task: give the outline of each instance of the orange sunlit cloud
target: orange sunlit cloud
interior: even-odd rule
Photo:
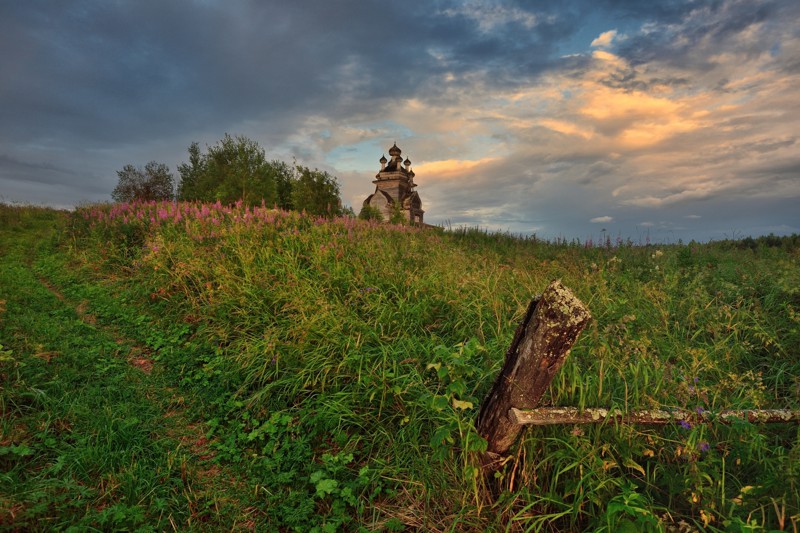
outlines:
[[[497,158],[490,158],[475,160],[460,160],[452,159],[437,161],[432,161],[415,166],[414,170],[416,174],[425,176],[426,181],[447,181],[473,174],[478,167],[497,161]]]
[[[586,140],[591,140],[595,132],[583,126],[562,120],[554,119],[541,119],[537,123],[553,131],[567,135],[576,136],[580,137]]]
[[[610,45],[617,35],[617,30],[610,30],[603,33],[591,42],[590,47],[606,47]]]

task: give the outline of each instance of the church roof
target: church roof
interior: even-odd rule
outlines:
[[[389,150],[390,157],[387,161],[385,155],[380,158],[381,168],[375,177],[379,180],[384,180],[388,179],[397,180],[411,180],[415,175],[411,167],[411,161],[407,157],[404,161],[400,154],[402,153],[401,149],[394,143]],[[413,188],[417,185],[413,181],[409,181],[408,185]]]

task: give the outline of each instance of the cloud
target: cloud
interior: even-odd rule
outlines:
[[[654,221],[653,231],[686,231],[695,236],[730,228],[751,203],[762,210],[742,218],[753,228],[795,228],[800,150],[799,133],[800,38],[792,22],[800,18],[800,4],[789,0],[648,3],[631,0],[573,0],[527,8],[523,3],[483,0],[404,4],[349,0],[335,3],[243,2],[233,7],[216,3],[111,3],[95,0],[75,9],[59,2],[0,4],[0,45],[16,53],[1,55],[0,115],[0,190],[47,199],[47,183],[60,186],[52,202],[108,197],[120,167],[159,159],[176,168],[191,141],[213,144],[226,132],[248,135],[263,145],[268,155],[328,170],[341,178],[344,195],[357,205],[371,192],[379,158],[395,140],[412,160],[428,221],[458,221],[553,236],[590,234],[596,212],[612,219],[617,228],[636,228],[642,220]]]
[[[505,26],[512,23],[516,23],[527,29],[531,29],[537,25],[538,18],[536,13],[517,7],[511,7],[488,1],[472,0],[460,5],[442,10],[442,14],[449,17],[463,17],[472,21],[481,32],[487,33],[493,31],[499,26]]]
[[[591,42],[591,47],[605,48],[609,47],[617,35],[617,30],[610,30],[600,34],[600,35]]]
[[[555,132],[570,136],[577,136],[587,140],[591,139],[594,135],[594,131],[589,129],[584,129],[582,126],[575,123],[553,118],[543,118],[538,121],[538,124]]]
[[[595,217],[591,219],[590,218],[590,222],[594,224],[599,223],[609,223],[614,221],[613,217],[609,216],[601,216],[599,217]]]
[[[428,181],[451,180],[461,178],[474,179],[476,172],[479,172],[480,167],[497,161],[497,158],[490,157],[475,161],[451,159],[447,160],[426,162],[420,165],[413,167],[416,173],[426,176]]]

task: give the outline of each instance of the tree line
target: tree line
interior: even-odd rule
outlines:
[[[119,180],[111,195],[113,200],[120,202],[162,200],[201,201],[228,204],[241,201],[246,205],[266,205],[288,210],[303,210],[311,214],[335,216],[349,211],[342,206],[338,179],[327,172],[277,160],[269,160],[258,143],[244,136],[233,137],[226,133],[222,139],[203,153],[198,143],[194,142],[188,147],[189,161],[178,165],[179,178],[176,188],[175,177],[167,165],[153,161],[146,164],[144,168],[127,165],[117,172]]]

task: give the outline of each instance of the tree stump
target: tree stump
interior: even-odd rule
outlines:
[[[549,285],[541,296],[533,298],[528,307],[525,317],[518,327],[511,345],[506,354],[505,363],[490,392],[482,404],[476,425],[478,433],[488,441],[488,447],[483,459],[483,465],[487,473],[497,470],[502,464],[505,454],[515,442],[523,428],[511,416],[510,409],[531,409],[536,407],[556,373],[561,367],[578,336],[591,319],[588,309],[557,279]]]

